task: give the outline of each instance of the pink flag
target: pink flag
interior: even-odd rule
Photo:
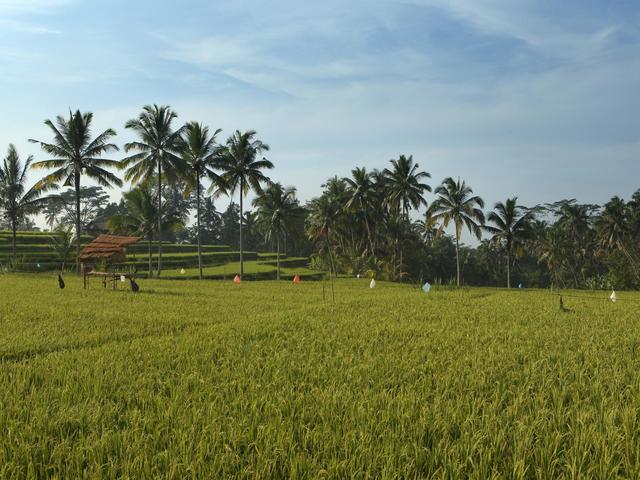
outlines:
[[[236,275],[233,280],[233,281],[235,284],[239,284],[241,283],[241,279],[239,275]]]

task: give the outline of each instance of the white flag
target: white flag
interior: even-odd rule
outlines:
[[[427,281],[423,286],[422,289],[424,293],[429,293],[431,286]]]
[[[185,269],[183,268],[181,268],[180,272],[181,274],[185,274]]]
[[[610,296],[610,299],[614,304],[617,300],[617,296],[615,290],[612,290],[612,292]]]
[[[375,279],[372,278],[372,279],[369,286],[371,289],[375,288],[376,284]]]

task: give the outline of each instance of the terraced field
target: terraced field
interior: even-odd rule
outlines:
[[[59,256],[52,247],[51,234],[36,232],[19,232],[17,250],[18,262],[17,270],[25,272],[38,272],[57,271],[62,267]],[[197,250],[196,245],[164,243],[163,248],[163,272],[166,276],[176,278],[197,278]],[[212,279],[223,279],[239,272],[239,252],[233,251],[227,245],[202,245],[202,253],[206,277]],[[244,251],[245,272],[249,277],[266,279],[275,278],[276,266],[275,254]],[[127,261],[124,268],[128,270],[137,270],[139,276],[146,276],[148,269],[148,244],[143,241],[129,248]],[[317,277],[319,273],[308,269],[308,259],[300,257],[289,258],[285,255],[281,255],[282,274],[288,277],[297,274],[302,276]],[[0,231],[0,270],[8,269],[12,258],[10,231]],[[157,243],[152,243],[154,267],[157,262]],[[73,269],[73,260],[67,263],[68,269]],[[83,237],[84,242],[90,242],[92,237]],[[75,249],[70,258],[75,255]]]

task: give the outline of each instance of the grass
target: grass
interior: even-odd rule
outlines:
[[[639,478],[640,474],[640,337],[637,322],[638,293],[621,293],[617,304],[606,301],[607,293],[590,294],[599,298],[564,298],[572,313],[560,312],[557,298],[547,292],[477,289],[423,293],[408,286],[380,282],[375,290],[368,289],[368,280],[337,280],[335,304],[323,299],[321,282],[207,282],[142,280],[140,294],[96,288],[84,292],[77,277],[67,276],[67,289],[58,291],[55,277],[44,275],[0,275],[0,478],[50,477],[92,478]]]
[[[308,277],[317,277],[322,275],[322,272],[315,271],[306,266],[309,260],[305,257],[290,257],[281,259],[281,278],[286,279],[293,278],[297,273],[301,278]],[[265,259],[261,260],[249,260],[244,262],[244,270],[246,276],[253,277],[267,276],[275,278],[277,268],[275,259]],[[238,261],[217,265],[203,267],[203,276],[210,278],[231,278],[240,272],[240,263]],[[183,274],[180,269],[169,269],[163,270],[162,275],[166,277],[193,279],[198,277],[198,267],[193,265],[185,268],[185,273]]]

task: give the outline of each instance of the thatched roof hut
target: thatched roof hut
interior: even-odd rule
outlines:
[[[126,251],[127,247],[136,243],[142,238],[136,237],[120,236],[101,234],[81,250],[78,260],[82,263],[91,263],[103,260],[107,260],[111,263],[123,263],[126,259]]]

